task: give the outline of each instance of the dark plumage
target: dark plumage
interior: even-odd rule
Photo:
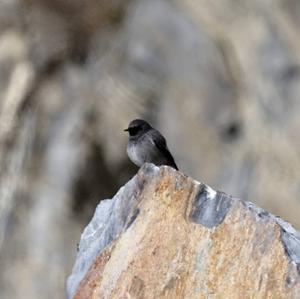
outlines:
[[[146,162],[152,163],[159,166],[162,165],[167,165],[179,170],[169,150],[165,139],[158,130],[152,128],[150,124],[143,120],[139,119],[134,119],[136,120],[131,121],[128,127],[125,131],[128,131],[129,135],[129,139],[127,147],[127,153],[131,161],[135,164],[140,167]]]

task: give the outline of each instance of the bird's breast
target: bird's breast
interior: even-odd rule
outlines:
[[[146,157],[146,152],[144,151],[142,145],[137,142],[129,142],[127,148],[127,153],[131,161],[135,164],[140,167],[141,166],[145,163]]]
[[[138,141],[130,141],[128,144],[127,149],[127,153],[129,157],[133,163],[140,167],[141,166],[146,162],[151,163],[158,165],[164,164],[165,157],[161,154],[157,148],[149,135],[144,135],[142,139],[141,137]]]

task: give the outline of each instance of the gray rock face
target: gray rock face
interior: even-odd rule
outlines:
[[[118,191],[112,199],[100,202],[91,221],[82,234],[75,265],[67,283],[68,297],[85,298],[88,291],[86,285],[94,285],[101,284],[101,279],[105,281],[105,276],[96,281],[89,281],[90,277],[101,277],[100,273],[105,270],[96,266],[92,266],[105,250],[110,250],[110,255],[114,255],[114,249],[108,249],[111,243],[122,243],[122,237],[130,227],[134,225],[138,235],[139,228],[136,227],[147,220],[149,214],[153,213],[149,209],[143,210],[147,202],[155,197],[164,205],[164,196],[169,199],[169,203],[165,208],[164,214],[171,208],[172,202],[178,200],[191,202],[190,212],[187,221],[194,222],[208,232],[216,230],[224,223],[228,223],[238,209],[241,215],[238,225],[242,227],[251,225],[262,232],[265,236],[261,242],[268,248],[274,246],[276,226],[280,228],[279,241],[283,249],[283,256],[276,256],[276,259],[286,258],[291,265],[295,265],[295,269],[299,272],[300,262],[300,234],[288,223],[249,202],[239,200],[224,193],[215,191],[207,185],[193,181],[168,167],[157,167],[152,164],[145,164],[139,171],[137,175]],[[230,231],[235,234],[241,233],[233,227],[237,224],[233,223],[227,226],[225,239],[216,240],[215,242],[220,242],[222,246],[226,247],[226,243],[230,243]],[[189,195],[178,199],[172,198],[172,187],[176,190],[185,190]],[[289,274],[286,281],[298,281],[298,287],[300,293],[300,273],[295,276]],[[252,224],[242,223],[247,213],[252,220]],[[92,289],[92,292],[96,292],[102,298],[108,298],[100,290]],[[255,249],[253,237],[250,233],[248,242]],[[149,225],[144,234],[153,234]],[[192,231],[187,237],[191,240],[196,237]],[[237,242],[235,246],[243,248],[243,243],[238,244],[239,236],[237,235]],[[228,256],[223,257],[224,260],[233,258],[228,251]],[[205,249],[200,250],[212,251],[211,244]],[[267,262],[263,260],[268,257],[262,257],[262,264]],[[139,224],[135,223],[139,217],[143,217],[139,220]],[[119,267],[113,262],[111,267]],[[155,220],[164,223],[165,219]],[[251,255],[248,262],[253,263]],[[131,255],[129,251],[123,254]],[[268,276],[268,270],[263,274]],[[269,262],[276,264],[278,261]],[[134,256],[132,262],[136,262]],[[157,235],[158,240],[162,237]],[[181,212],[176,210],[175,214]],[[137,254],[136,259],[140,259]],[[162,296],[156,298],[166,298]],[[186,202],[185,206],[190,205]],[[245,237],[241,235],[241,239]]]
[[[196,223],[201,224],[207,227],[212,228],[218,225],[223,221],[227,214],[229,210],[231,205],[232,197],[222,192],[217,192],[205,185],[203,185],[195,199],[193,211],[191,217]]]
[[[91,221],[84,231],[80,240],[76,262],[74,266],[72,274],[68,279],[67,285],[68,297],[72,298],[80,282],[84,277],[98,254],[100,253],[128,227],[129,227],[137,216],[138,211],[137,206],[142,199],[140,195],[143,189],[144,180],[146,180],[148,184],[154,176],[158,173],[159,169],[153,165],[150,164],[145,166],[141,172],[133,178],[124,186],[117,193],[112,199],[102,200],[99,204]]]

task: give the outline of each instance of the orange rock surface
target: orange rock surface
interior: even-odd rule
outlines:
[[[251,298],[259,299],[272,298],[300,298],[299,254],[300,250],[299,233],[287,223],[252,204],[213,190],[209,187],[167,167],[158,168],[152,165],[145,165],[133,179],[130,186],[125,185],[110,202],[121,200],[122,194],[130,188],[127,195],[135,198],[132,210],[129,206],[131,201],[123,208],[128,210],[123,229],[102,248],[91,261],[87,271],[77,285],[72,283],[72,279],[77,275],[75,266],[68,284],[69,297],[78,299],[89,298],[109,299],[132,298],[138,299],[147,298],[193,299],[208,298],[232,299]],[[80,248],[79,257],[84,254],[84,250]],[[97,209],[101,210],[101,203]],[[84,242],[84,233],[81,242]]]

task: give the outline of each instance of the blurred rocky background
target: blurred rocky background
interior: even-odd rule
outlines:
[[[123,130],[131,119],[138,117],[145,118],[162,131],[181,171],[218,189],[256,203],[300,228],[300,38],[300,2],[296,0],[251,1],[221,0],[217,1],[193,0],[126,0],[89,0],[0,0],[0,270],[1,299],[22,298],[65,298],[65,278],[70,274],[76,253],[76,245],[83,229],[89,221],[99,200],[111,197],[137,170],[126,156],[127,137]]]

